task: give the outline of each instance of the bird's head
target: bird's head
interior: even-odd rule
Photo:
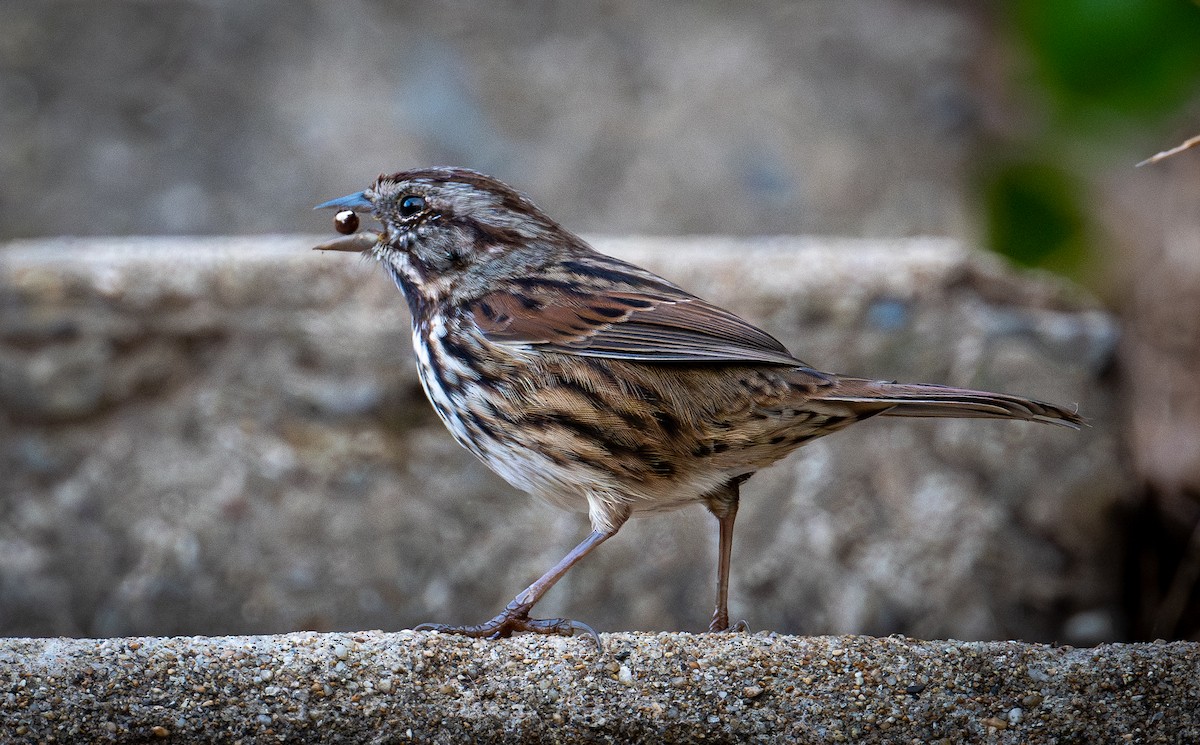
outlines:
[[[457,168],[430,168],[382,175],[366,190],[321,204],[316,207],[347,211],[377,220],[382,228],[355,233],[356,219],[347,217],[338,227],[351,233],[315,247],[320,250],[366,252],[380,260],[411,302],[422,300],[434,303],[454,295],[467,295],[484,289],[489,281],[531,271],[570,250],[588,250],[580,240],[566,231],[523,195],[498,180],[474,171]]]

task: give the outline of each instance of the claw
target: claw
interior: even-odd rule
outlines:
[[[749,632],[749,626],[746,620],[740,620],[730,626],[727,618],[722,618],[716,614],[708,630],[711,633],[726,633]]]
[[[603,642],[598,632],[591,626],[583,622],[570,619],[553,619],[559,623],[569,626],[569,633],[564,635],[572,636],[577,632],[582,632],[591,636],[596,645],[598,652],[603,653],[605,650]]]

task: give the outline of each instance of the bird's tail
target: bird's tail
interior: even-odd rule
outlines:
[[[849,404],[868,416],[876,414],[889,416],[1015,419],[1048,423],[1079,429],[1085,422],[1075,409],[1012,395],[929,384],[908,384],[853,378],[837,377],[835,385],[824,390],[819,397],[823,401]]]

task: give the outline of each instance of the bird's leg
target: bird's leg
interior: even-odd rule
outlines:
[[[514,598],[501,613],[490,620],[478,625],[462,626],[428,623],[417,626],[413,630],[435,630],[439,632],[494,639],[510,637],[512,633],[520,631],[542,634],[571,636],[577,631],[584,631],[594,638],[598,647],[603,647],[600,638],[595,629],[584,623],[566,618],[534,619],[529,617],[529,613],[534,604],[572,567],[599,545],[614,535],[620,527],[620,522],[613,528],[593,531],[553,567]]]
[[[719,545],[716,606],[709,628],[709,632],[722,632],[730,630],[728,603],[728,593],[734,525],[739,503],[739,486],[746,478],[742,478],[731,482],[706,498],[707,507],[717,519],[719,528]],[[732,630],[737,631],[746,629],[745,621],[739,621]]]

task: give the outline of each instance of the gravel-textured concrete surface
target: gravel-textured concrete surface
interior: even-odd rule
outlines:
[[[424,632],[302,633],[281,636],[88,639],[12,639],[0,641],[0,713],[5,741],[334,742],[627,742],[636,740],[682,742],[792,742],[1187,743],[1200,739],[1200,643],[1115,644],[1086,649],[1003,642],[918,641],[899,637],[797,637],[776,635],[606,634],[604,655],[585,637],[571,639],[524,636],[492,643]]]

